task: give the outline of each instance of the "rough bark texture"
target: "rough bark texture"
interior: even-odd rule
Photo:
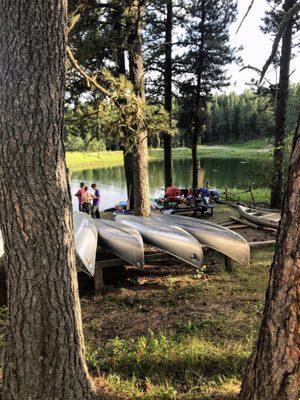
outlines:
[[[66,0],[38,0],[31,2],[24,0],[1,0],[0,5],[0,102],[1,115],[0,166],[1,201],[0,222],[5,244],[8,297],[8,323],[3,378],[4,399],[9,400],[83,400],[90,399],[92,395],[84,354],[80,306],[78,292],[72,229],[72,215],[69,189],[67,181],[63,143],[63,120],[65,73],[65,36]]]
[[[198,62],[197,69],[197,83],[195,101],[193,116],[194,121],[193,122],[194,127],[193,130],[191,148],[192,146],[192,187],[197,189],[198,185],[199,169],[199,165],[197,155],[197,148],[199,140],[201,136],[203,126],[206,119],[206,105],[205,100],[203,96],[201,96],[202,82],[202,77],[204,58],[204,44],[205,38],[204,25],[206,18],[205,0],[201,0],[201,22],[202,20],[201,29],[201,38],[199,46]]]
[[[281,208],[283,199],[284,175],[284,148],[286,117],[286,112],[288,95],[289,79],[291,54],[292,38],[292,33],[294,20],[291,20],[287,26],[282,38],[282,46],[280,62],[280,73],[279,82],[276,100],[275,121],[275,137],[274,148],[273,167],[274,173],[271,194],[271,208]],[[286,0],[283,7],[285,12],[292,8],[296,4],[296,0]]]
[[[169,113],[170,127],[172,123],[172,40],[173,18],[173,7],[172,0],[168,0],[166,5],[167,9],[166,27],[165,34],[165,57],[164,80],[164,102],[165,110]],[[163,138],[164,140],[164,164],[165,186],[166,188],[172,185],[172,137],[168,134],[164,134]]]
[[[298,125],[298,134],[296,135],[289,173],[285,199],[275,255],[271,269],[269,286],[266,295],[266,301],[258,341],[249,363],[247,372],[241,390],[241,400],[298,400],[300,385],[300,311],[299,307],[300,301],[300,133]]]
[[[148,150],[147,137],[148,135],[145,123],[144,117],[137,126],[138,135],[134,147],[132,151],[133,157],[134,194],[134,214],[147,217],[150,213],[149,192],[148,167]],[[144,70],[142,54],[142,40],[141,35],[142,27],[143,1],[139,0],[132,0],[129,11],[130,17],[130,33],[128,37],[129,60],[130,66],[130,78],[133,84],[135,92],[141,99],[145,101],[144,82]]]
[[[134,209],[134,170],[133,155],[131,151],[130,150],[128,151],[123,151],[124,164],[125,174],[127,189],[127,194],[129,202],[129,209],[132,210]]]
[[[134,209],[134,195],[133,156],[131,151],[124,149],[123,154],[124,165],[128,199],[129,203],[129,208],[130,210]],[[125,44],[120,42],[116,49],[116,53],[117,75],[126,75],[125,54],[124,50],[125,48]],[[123,10],[118,8],[114,14],[114,21],[115,19],[114,28],[116,37],[119,37],[123,39],[124,35],[122,31],[122,20],[124,17]],[[123,127],[125,137],[126,135],[126,127]]]
[[[197,150],[200,133],[198,120],[199,119],[195,118],[195,123],[194,130],[192,136],[192,187],[194,188],[198,188],[199,172],[199,161],[197,157]]]

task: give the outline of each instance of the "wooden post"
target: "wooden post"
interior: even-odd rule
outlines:
[[[225,256],[224,260],[225,262],[225,268],[227,272],[231,273],[233,270],[233,265],[232,261],[233,261],[231,258],[226,255]]]
[[[103,288],[104,287],[103,276],[103,270],[102,266],[99,265],[98,266],[96,262],[94,277],[94,288],[96,292],[100,292]]]
[[[225,192],[226,200],[229,201],[228,193],[227,188],[226,186],[225,188]]]
[[[252,189],[251,185],[249,185],[249,189],[251,196],[253,205],[256,206],[256,204]]]

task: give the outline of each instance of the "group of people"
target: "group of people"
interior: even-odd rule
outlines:
[[[75,195],[78,199],[79,205],[79,211],[85,212],[86,213],[94,218],[96,218],[100,219],[100,212],[99,208],[100,204],[100,191],[97,187],[96,183],[93,183],[91,186],[93,193],[90,192],[84,182],[82,182],[81,181],[79,190],[75,193]]]

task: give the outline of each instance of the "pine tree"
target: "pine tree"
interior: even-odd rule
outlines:
[[[66,2],[57,0],[17,1],[3,0],[0,4],[0,80],[1,138],[0,142],[1,158],[0,166],[1,188],[1,199],[0,222],[5,244],[5,256],[8,293],[8,321],[3,372],[3,393],[6,400],[40,399],[49,400],[87,400],[93,398],[84,356],[83,338],[72,227],[72,210],[66,171],[63,141],[63,117],[65,86]]]
[[[189,106],[192,110],[190,112],[193,123],[193,130],[191,144],[192,148],[193,168],[193,187],[198,187],[198,177],[197,146],[201,137],[207,117],[207,103],[213,89],[219,89],[229,84],[229,79],[226,73],[226,66],[235,60],[234,49],[229,46],[229,26],[235,20],[237,12],[236,1],[234,0],[227,1],[219,0],[202,0],[197,2],[189,1],[186,13],[186,21],[187,27],[185,36],[182,42],[188,50],[181,58],[179,67],[177,71],[181,74],[185,74],[185,79],[180,85],[180,90],[183,97],[189,99]]]

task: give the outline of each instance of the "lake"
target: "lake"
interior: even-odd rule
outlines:
[[[224,190],[224,187],[231,188],[247,188],[250,184],[255,188],[262,188],[267,187],[272,162],[268,159],[261,160],[236,158],[202,158],[200,161],[200,167],[199,186],[208,182],[209,186]],[[73,172],[71,175],[71,187],[73,206],[78,209],[77,199],[73,195],[78,189],[80,181],[85,182],[89,187],[93,182],[97,183],[101,191],[101,210],[109,208],[120,202],[127,199],[124,168],[121,166],[118,167],[94,168]],[[163,160],[149,161],[150,198],[156,198],[163,195],[164,179],[164,175]],[[191,187],[192,161],[190,158],[173,159],[173,179],[174,185],[181,187]]]

